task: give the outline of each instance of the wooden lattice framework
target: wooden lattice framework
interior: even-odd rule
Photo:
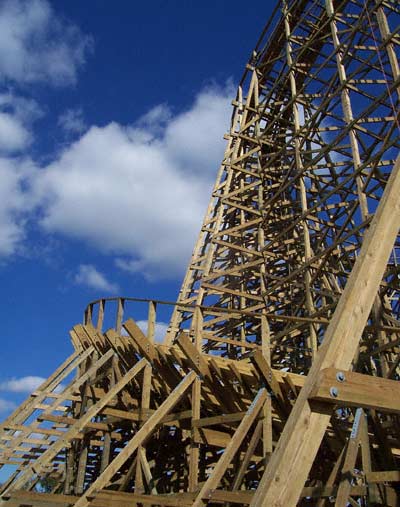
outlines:
[[[235,98],[227,148],[197,242],[163,343],[155,342],[156,314],[165,302],[148,301],[148,329],[144,333],[132,318],[126,319],[129,306],[140,302],[129,298],[96,301],[87,307],[83,324],[74,326],[70,334],[76,352],[0,426],[0,466],[14,468],[0,490],[0,506],[204,506],[225,505],[278,506],[397,506],[400,498],[400,329],[398,239],[400,224],[400,6],[396,0],[280,0],[248,63]],[[111,328],[107,327],[113,307],[116,316]]]

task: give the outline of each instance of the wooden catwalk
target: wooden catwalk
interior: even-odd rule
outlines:
[[[9,478],[0,488],[0,507],[86,507],[177,506],[185,507],[249,505],[253,507],[336,506],[400,506],[400,242],[400,5],[398,0],[280,0],[251,56],[237,90],[225,154],[177,302],[148,301],[131,298],[100,299],[87,305],[83,323],[71,328],[74,352],[0,427],[0,466],[9,472]],[[170,324],[163,340],[155,340],[157,323],[170,307]],[[135,311],[145,303],[148,308],[147,329],[135,322]]]

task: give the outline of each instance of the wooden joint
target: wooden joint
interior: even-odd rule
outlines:
[[[368,408],[373,408],[379,411],[394,413],[400,413],[400,382],[349,371],[340,370],[333,368],[326,368],[321,371],[309,398],[311,400],[338,405],[350,406]]]

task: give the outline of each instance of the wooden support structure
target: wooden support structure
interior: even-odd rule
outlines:
[[[400,8],[396,0],[280,0],[250,57],[236,94],[225,153],[177,303],[124,297],[91,301],[84,313],[84,321],[69,332],[75,352],[0,426],[0,468],[11,473],[0,487],[0,507],[232,506],[300,507],[395,506],[400,505],[400,275],[399,252],[400,204]],[[147,304],[147,329],[134,320],[141,304]],[[159,322],[165,322],[168,309],[170,322],[163,341],[158,338]]]

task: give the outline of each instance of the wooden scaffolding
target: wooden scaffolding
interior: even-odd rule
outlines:
[[[177,302],[148,301],[148,319],[146,331],[129,316],[130,308],[146,301],[130,298],[102,299],[88,305],[83,322],[70,331],[74,352],[0,427],[0,465],[11,473],[0,489],[0,507],[216,506],[243,505],[272,507],[313,506],[400,506],[400,327],[398,241],[400,219],[400,6],[397,0],[280,0],[247,64],[235,98],[226,151]],[[171,321],[163,341],[154,340],[159,316],[172,307]]]

